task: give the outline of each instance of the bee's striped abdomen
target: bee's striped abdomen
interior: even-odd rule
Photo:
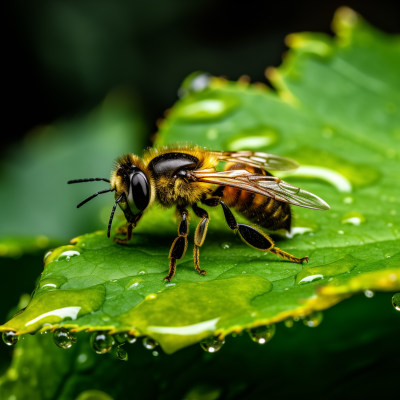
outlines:
[[[291,212],[289,204],[264,196],[228,186],[224,188],[222,197],[223,201],[229,206],[235,209],[249,220],[262,227],[272,230],[285,229],[290,231],[291,221]],[[265,175],[272,175],[264,170],[248,166],[244,164],[232,164],[227,166],[227,170],[234,170],[245,169],[250,172]]]

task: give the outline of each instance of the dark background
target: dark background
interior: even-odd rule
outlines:
[[[316,31],[330,33],[330,26],[334,12],[339,6],[344,5],[341,1],[301,1],[295,2],[247,1],[238,5],[228,1],[202,0],[186,1],[182,0],[118,1],[100,0],[73,1],[59,0],[37,0],[33,2],[15,0],[6,4],[3,64],[6,68],[3,97],[7,105],[4,114],[6,126],[2,148],[36,126],[50,123],[60,118],[67,118],[87,112],[100,103],[111,89],[121,86],[129,88],[140,106],[149,134],[156,130],[155,122],[176,99],[178,86],[189,73],[199,70],[225,76],[233,80],[244,74],[250,76],[253,81],[265,81],[264,71],[267,66],[280,64],[282,54],[285,50],[284,38],[287,34],[298,31]],[[400,4],[392,0],[373,2],[355,0],[344,3],[360,13],[365,19],[378,28],[389,33],[398,33],[400,29]]]

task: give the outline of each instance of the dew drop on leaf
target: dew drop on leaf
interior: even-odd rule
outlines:
[[[224,242],[220,244],[220,247],[224,250],[226,250],[230,248],[230,243],[226,242]]]
[[[363,214],[362,214],[358,212],[350,212],[343,215],[341,222],[344,224],[349,224],[353,225],[358,226],[366,220]]]
[[[76,341],[76,336],[74,335],[68,330],[64,328],[59,328],[54,331],[53,335],[53,339],[56,345],[61,348],[66,349],[70,348]]]
[[[224,344],[226,340],[213,337],[211,337],[204,340],[200,343],[201,348],[205,351],[209,353],[214,353],[220,350]]]
[[[137,337],[135,335],[127,333],[126,335],[126,339],[128,343],[133,344],[137,341]]]
[[[142,342],[144,347],[148,350],[154,350],[158,345],[157,341],[149,337],[144,337]]]
[[[285,327],[290,328],[292,328],[294,326],[294,322],[293,318],[289,318],[285,320],[284,323]]]
[[[370,298],[374,297],[375,293],[371,290],[367,290],[369,289],[365,290],[364,289],[364,293],[365,297]]]
[[[104,354],[110,351],[115,342],[113,337],[107,333],[105,332],[99,331],[101,332],[94,332],[91,337],[90,341],[92,347],[97,354]]]
[[[249,331],[249,335],[251,339],[255,342],[259,344],[264,344],[270,341],[273,337],[275,335],[276,327],[274,324],[271,324],[250,329]]]
[[[399,293],[395,293],[392,297],[392,304],[395,309],[395,310],[400,311],[400,291]]]
[[[19,337],[14,331],[6,331],[2,333],[2,337],[3,341],[6,345],[11,346],[15,345],[18,341]]]
[[[118,346],[117,350],[116,351],[116,356],[119,360],[126,361],[128,360],[128,354],[125,349],[121,346]]]
[[[314,312],[309,315],[305,317],[304,317],[303,321],[304,325],[308,326],[313,328],[318,326],[321,324],[323,317],[323,316],[322,312],[317,311],[319,312]]]

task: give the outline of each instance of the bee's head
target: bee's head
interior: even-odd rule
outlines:
[[[125,217],[129,223],[135,224],[141,216],[144,210],[148,207],[152,200],[151,195],[155,191],[151,190],[150,177],[146,172],[144,165],[137,156],[130,154],[117,159],[116,164],[111,176],[110,180],[106,178],[87,178],[70,180],[68,183],[75,183],[99,181],[104,181],[110,183],[111,188],[102,190],[93,194],[77,205],[78,208],[86,203],[100,194],[115,191],[115,202],[111,212],[106,236],[110,237],[111,226],[117,204],[123,210]]]
[[[115,196],[121,209],[122,209],[128,222],[135,222],[136,220],[148,206],[151,200],[151,186],[149,176],[145,173],[145,169],[140,159],[132,154],[129,154],[118,159],[114,170],[111,176],[111,186],[115,191]]]

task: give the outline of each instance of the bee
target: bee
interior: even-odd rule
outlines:
[[[115,191],[115,200],[108,223],[107,235],[109,238],[114,215],[117,205],[122,210],[126,219],[126,226],[118,232],[124,234],[125,238],[115,237],[116,243],[125,243],[131,239],[133,230],[137,225],[143,215],[155,202],[166,208],[175,206],[179,217],[178,236],[174,239],[169,252],[169,273],[164,279],[169,282],[175,274],[177,261],[183,258],[188,246],[189,220],[189,207],[200,220],[195,230],[193,256],[195,269],[200,275],[205,275],[206,271],[200,267],[199,251],[205,240],[210,219],[209,213],[198,204],[210,207],[221,206],[228,227],[237,233],[246,244],[258,250],[270,252],[288,261],[298,263],[308,262],[308,257],[298,258],[276,247],[273,240],[259,228],[250,225],[238,223],[230,208],[234,209],[256,225],[274,231],[280,229],[290,231],[291,223],[291,205],[326,211],[330,206],[316,195],[294,186],[270,174],[268,170],[288,170],[297,168],[298,164],[292,159],[261,152],[243,151],[230,152],[222,151],[209,151],[203,148],[187,146],[163,148],[147,150],[142,159],[133,154],[126,154],[117,159],[110,178],[93,178],[70,180],[68,184],[97,181],[104,181],[110,183],[110,188],[95,193],[77,205],[78,208],[100,194]],[[220,171],[215,167],[221,162],[225,163],[225,169]]]

